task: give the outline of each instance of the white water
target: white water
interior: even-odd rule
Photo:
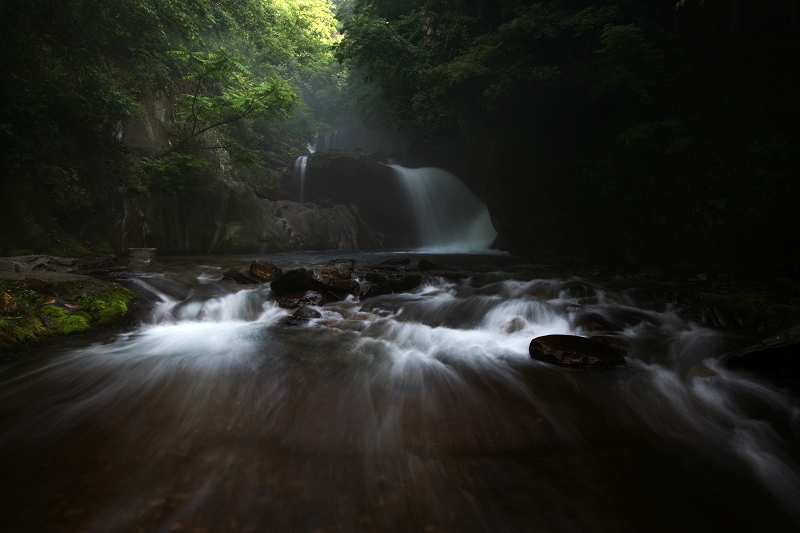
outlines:
[[[296,160],[293,171],[293,176],[295,180],[299,182],[299,203],[304,203],[304,193],[306,178],[307,163],[308,157],[307,155],[302,155]]]
[[[488,250],[497,236],[486,205],[480,200],[454,175],[441,169],[433,168],[410,169],[397,165],[389,165],[403,184],[413,209],[422,251],[441,253],[462,253]]]

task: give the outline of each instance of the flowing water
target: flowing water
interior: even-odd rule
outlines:
[[[454,175],[442,169],[428,167],[413,169],[395,165],[390,165],[405,190],[413,211],[419,241],[423,250],[442,253],[467,253],[471,251],[488,250],[497,236],[486,205],[479,199]]]
[[[455,281],[433,276],[415,291],[359,301],[351,299],[318,307],[322,316],[299,328],[277,324],[292,311],[279,308],[268,286],[243,287],[216,281],[223,270],[253,258],[165,260],[146,271],[116,274],[153,303],[140,326],[91,343],[48,348],[0,372],[0,524],[8,531],[796,531],[800,521],[799,434],[798,399],[755,378],[726,369],[716,361],[726,344],[724,335],[683,321],[674,309],[639,298],[635,292],[570,277],[554,276],[507,257],[467,256],[425,256],[469,276]],[[550,333],[584,334],[598,316],[631,344],[627,366],[608,369],[566,369],[531,360],[527,350],[531,338]],[[335,255],[280,255],[272,258],[283,269],[323,264]],[[354,255],[357,267],[399,255]],[[700,362],[718,373],[711,377],[694,376],[690,369]]]

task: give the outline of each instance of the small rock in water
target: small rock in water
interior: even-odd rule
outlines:
[[[718,376],[718,373],[704,365],[700,364],[692,366],[689,371],[690,376],[705,378]]]
[[[587,338],[568,335],[548,335],[533,339],[530,344],[529,351],[531,358],[557,365],[566,366],[613,366],[625,364],[624,356],[627,352],[627,348],[623,342],[611,337],[593,337]]]
[[[376,283],[371,283],[363,286],[360,293],[359,298],[363,300],[374,297],[393,293],[392,288],[388,283],[382,282],[378,282]]]
[[[273,263],[269,261],[259,259],[251,262],[249,273],[250,277],[254,278],[261,282],[272,281],[281,275],[283,271]]]
[[[325,302],[325,297],[320,293],[316,291],[300,291],[302,292],[293,293],[282,296],[276,300],[280,308],[294,308],[307,305],[323,305]]]
[[[236,270],[230,270],[223,273],[222,281],[233,281],[240,284],[255,284],[260,283],[260,281],[243,272]]]
[[[310,307],[302,306],[294,312],[292,316],[299,318],[307,319],[316,318],[321,318],[322,316],[320,312]]]

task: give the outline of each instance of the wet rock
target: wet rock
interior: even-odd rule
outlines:
[[[223,273],[222,281],[233,281],[240,284],[256,284],[261,283],[259,280],[252,277],[248,274],[238,270],[230,270]]]
[[[276,300],[280,308],[294,308],[309,305],[323,305],[326,300],[323,294],[316,291],[300,291],[302,292],[293,293],[282,296]]]
[[[366,274],[366,279],[370,282],[389,285],[393,292],[406,292],[412,290],[417,287],[422,283],[422,277],[418,275],[409,275],[397,273],[373,270]]]
[[[579,299],[595,297],[597,293],[596,289],[583,283],[575,281],[571,281],[564,284],[561,289],[564,297],[568,299]]]
[[[593,337],[587,338],[568,335],[548,335],[533,339],[530,344],[529,351],[531,358],[557,365],[566,366],[613,366],[625,364],[624,356],[627,352],[627,348],[619,340],[608,337]]]
[[[350,270],[350,271],[354,270],[356,261],[352,259],[332,259],[327,262],[327,266],[343,266]]]
[[[695,377],[705,378],[718,376],[719,374],[715,371],[702,364],[698,364],[692,366],[689,371],[689,375]]]
[[[308,318],[291,315],[280,320],[278,323],[279,326],[290,327],[294,327],[301,326],[306,324],[311,320]]]
[[[302,306],[294,312],[292,316],[299,318],[311,319],[314,318],[321,318],[322,316],[320,312],[315,309],[311,307],[306,306]]]
[[[324,284],[318,280],[313,278],[311,274],[306,270],[302,268],[288,271],[284,273],[271,282],[270,287],[272,291],[278,295],[284,295],[312,290],[322,293],[327,288]]]
[[[341,264],[336,264],[330,265],[330,264],[323,267],[317,268],[313,270],[313,276],[322,281],[327,280],[349,280],[352,274],[351,269]]]
[[[149,266],[154,262],[157,250],[156,248],[128,248],[126,251],[127,261],[130,266]]]
[[[410,266],[410,259],[406,258],[398,258],[396,259],[391,259],[381,262],[381,265],[400,266]]]
[[[418,262],[417,268],[421,271],[444,270],[447,268],[443,265],[426,260],[424,259]]]
[[[726,354],[722,359],[729,368],[747,371],[767,378],[792,388],[795,392],[800,391],[800,324],[784,331],[779,334],[768,338],[750,347]]]
[[[378,282],[376,283],[371,283],[367,284],[362,287],[360,292],[359,297],[362,300],[378,296],[390,294],[393,292],[392,287],[388,283],[382,282]]]
[[[261,282],[273,281],[283,273],[283,271],[273,263],[269,261],[258,259],[251,263],[249,271],[249,276]]]

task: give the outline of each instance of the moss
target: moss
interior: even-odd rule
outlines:
[[[86,313],[72,312],[60,307],[54,306],[46,306],[42,308],[41,313],[45,318],[45,323],[49,331],[56,334],[64,335],[84,331],[90,329],[90,317]]]
[[[77,281],[56,285],[38,280],[14,281],[0,280],[0,348],[11,348],[22,343],[54,335],[66,335],[116,323],[128,313],[128,305],[137,295],[124,287],[114,286],[105,287],[95,292],[78,292],[91,285],[82,281]],[[61,299],[71,300],[78,309],[71,310],[57,305],[42,305],[46,297],[49,301],[54,293]]]
[[[128,310],[128,304],[137,296],[133,292],[123,287],[108,287],[97,293],[86,293],[74,300],[90,317],[93,323],[97,325],[107,325],[116,322],[127,314]]]

